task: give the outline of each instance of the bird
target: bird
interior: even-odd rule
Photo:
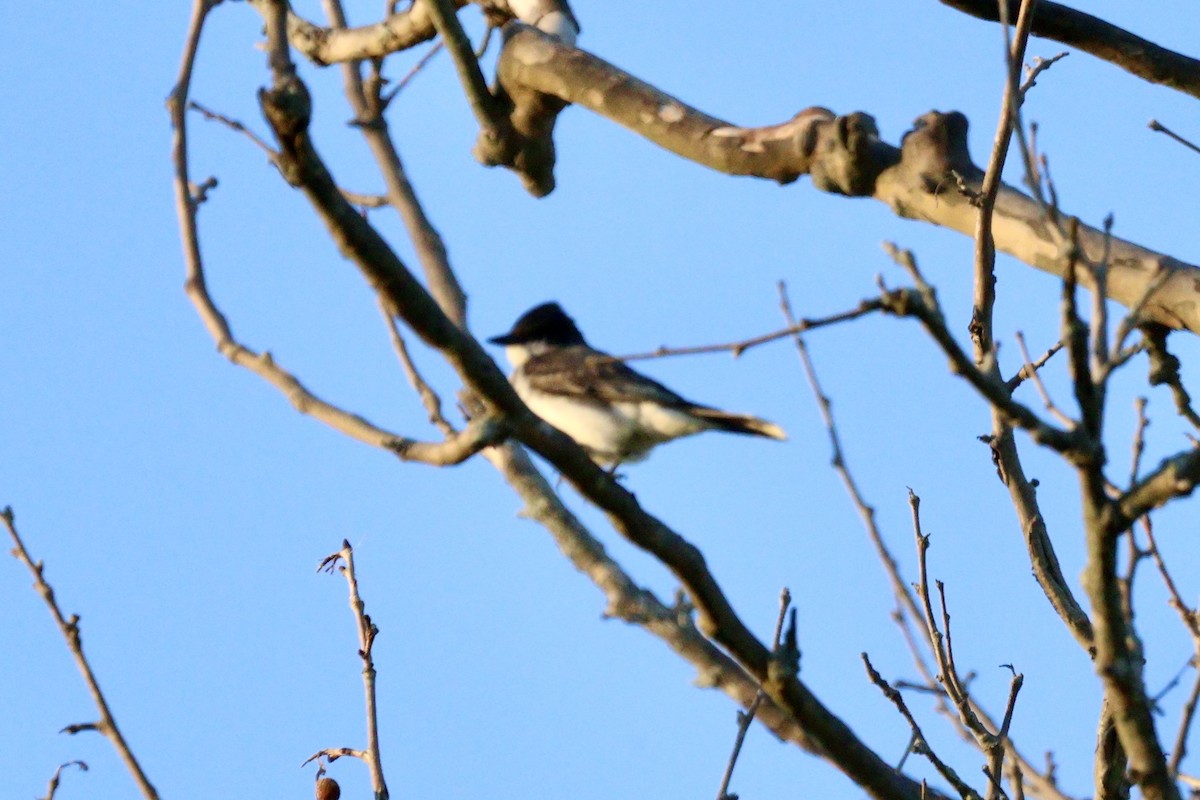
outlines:
[[[785,440],[787,436],[780,426],[755,416],[729,412],[687,400],[670,389],[630,368],[621,360],[589,346],[572,318],[555,302],[545,302],[522,314],[507,333],[490,338],[488,342],[503,346],[513,370],[509,380],[520,397],[533,413],[577,442],[597,464],[615,469],[618,465],[643,460],[655,446],[677,438],[713,430]]]

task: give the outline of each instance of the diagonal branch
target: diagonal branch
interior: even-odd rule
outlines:
[[[1092,15],[1055,2],[1043,2],[1033,23],[1032,33],[1076,48],[1115,65],[1147,81],[1160,84],[1200,98],[1200,60],[1167,49]],[[945,5],[980,19],[997,22],[1001,19],[997,0],[939,0]],[[1014,16],[1019,0],[1007,0],[1008,15]]]
[[[1152,119],[1147,125],[1153,131],[1163,133],[1180,144],[1197,153],[1200,153],[1200,146],[1197,145],[1164,126],[1156,120]]]
[[[43,562],[33,562],[15,526],[15,515],[10,507],[0,508],[0,516],[14,544],[12,555],[28,568],[34,579],[34,587],[47,605],[65,640],[78,669],[83,677],[100,716],[97,722],[69,726],[63,730],[70,733],[93,729],[109,740],[137,785],[142,796],[148,800],[158,800],[159,796],[117,725],[103,692],[83,650],[78,616],[65,617],[58,605],[53,589],[45,580]],[[51,783],[50,795],[53,796],[60,774],[57,770]]]
[[[870,662],[868,655],[864,652],[860,656],[868,673],[869,678],[897,708],[912,729],[913,739],[911,750],[925,756],[939,773],[955,790],[963,800],[984,800],[979,794],[961,779],[955,771],[938,757],[929,744],[917,721],[908,708],[900,692],[886,682]]]
[[[471,44],[457,17],[455,8],[449,0],[416,0],[416,4],[423,4],[451,56],[473,113],[480,128],[482,137],[495,141],[504,133],[497,121],[502,119],[497,101],[489,91]]]

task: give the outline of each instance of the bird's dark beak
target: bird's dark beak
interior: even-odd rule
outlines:
[[[515,338],[512,333],[508,333],[487,339],[489,343],[506,346],[511,344],[515,344]]]

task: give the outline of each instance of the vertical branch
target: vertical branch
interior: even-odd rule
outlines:
[[[992,227],[994,208],[1011,139],[1019,100],[1019,76],[1037,0],[1022,0],[1014,38],[1010,48],[1007,44],[1008,29],[1006,23],[1003,27],[1005,35],[1006,82],[992,152],[980,191],[979,208],[975,231],[974,300],[971,329],[975,350],[976,364],[998,376],[998,369],[994,363],[987,369],[988,362],[994,358],[993,313],[995,298],[995,245]]]
[[[1018,694],[1023,685],[1024,675],[1013,670],[1013,676],[1010,686],[1010,692],[1002,722],[993,746],[987,754],[989,759],[988,771],[991,782],[988,795],[989,800],[995,800],[1001,793],[1000,783],[1002,774],[1005,751],[1005,744],[1007,740]],[[1017,766],[1014,770],[1014,784],[1019,787],[1021,771]]]
[[[1103,390],[1104,382],[1099,380],[1108,368],[1110,360],[1108,336],[1108,317],[1107,300],[1109,264],[1111,252],[1111,233],[1114,221],[1111,212],[1103,221],[1104,235],[1103,246],[1100,258],[1093,266],[1094,283],[1092,320],[1091,329],[1092,371]]]
[[[198,265],[202,264],[196,218],[197,201],[193,195],[189,171],[186,114],[190,85],[201,34],[207,15],[219,0],[194,0],[192,14],[176,83],[168,99],[167,105],[172,125],[172,159],[175,172],[174,184],[176,205],[187,272],[186,288],[190,296],[207,296],[204,276]],[[201,308],[201,319],[211,336],[221,347],[232,338],[227,322],[216,307]]]
[[[1089,340],[1090,330],[1078,314],[1078,285],[1076,271],[1083,254],[1079,244],[1079,223],[1077,218],[1071,218],[1068,224],[1070,246],[1068,264],[1062,287],[1062,340],[1067,351],[1072,385],[1084,431],[1088,438],[1088,445],[1094,450],[1100,446],[1102,430],[1102,397],[1099,392],[1091,368]]]
[[[367,730],[367,746],[365,751],[351,753],[366,762],[370,774],[375,800],[388,800],[389,795],[383,773],[378,731],[376,688],[376,674],[372,653],[373,643],[379,631],[365,611],[365,604],[360,596],[354,567],[353,550],[348,541],[344,540],[339,551],[325,558],[318,567],[318,571],[332,572],[335,567],[342,573],[348,584],[350,606],[356,620],[359,643],[358,653],[363,663],[363,677]],[[343,561],[345,566],[338,566],[338,561]]]
[[[975,361],[995,378],[999,378],[999,368],[996,362],[993,329],[995,247],[992,226],[995,203],[1002,180],[1002,174],[1023,94],[1018,82],[1037,0],[1021,0],[1015,34],[1008,42],[1007,4],[1000,5],[1005,34],[1006,82],[992,151],[980,194],[975,239],[975,293],[971,330]],[[1090,651],[1093,637],[1091,622],[1074,597],[1061,569],[1032,485],[1024,473],[1012,428],[993,407],[993,431],[988,441],[1001,479],[1007,488],[1022,529],[1034,574],[1044,593],[1078,642]],[[1026,159],[1030,182],[1035,183],[1031,161]]]
[[[44,580],[44,564],[33,561],[15,527],[15,516],[10,506],[0,510],[0,516],[14,543],[13,555],[27,567],[33,576],[35,588],[47,605],[64,638],[100,715],[99,721],[68,726],[64,731],[74,733],[86,730],[95,730],[109,740],[138,786],[140,792],[146,800],[158,800],[159,795],[151,783],[118,727],[96,677],[83,651],[78,616],[65,617],[58,605],[52,587]],[[51,794],[60,774],[56,772]]]
[[[753,721],[759,707],[766,698],[766,694],[760,686],[746,712],[738,712],[738,729],[733,749],[724,773],[716,796],[717,800],[736,800],[736,795],[728,795],[728,789],[738,757],[749,728]],[[784,622],[791,600],[790,591],[785,587],[780,594],[780,608],[772,641],[772,653],[778,653]]]

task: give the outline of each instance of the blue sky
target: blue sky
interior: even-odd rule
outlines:
[[[602,597],[518,511],[518,499],[480,458],[453,470],[401,464],[298,415],[276,391],[220,358],[185,298],[163,101],[174,80],[189,4],[156,3],[131,18],[92,3],[58,15],[11,3],[0,14],[12,36],[1,54],[0,255],[0,493],[67,610],[82,615],[84,642],[124,730],[163,797],[204,798],[217,783],[244,797],[305,796],[313,773],[298,764],[319,748],[362,745],[361,680],[343,581],[314,571],[345,537],[356,547],[363,596],[376,623],[385,770],[395,796],[514,797],[704,796],[714,794],[734,735],[734,706],[722,695],[692,686],[693,672],[642,631],[601,619]],[[886,239],[914,249],[960,334],[970,316],[970,240],[895,217],[880,204],[710,173],[578,108],[558,122],[558,190],[543,201],[526,196],[511,173],[479,167],[469,155],[476,130],[447,59],[439,55],[389,111],[402,156],[469,294],[472,330],[499,334],[529,305],[557,298],[596,345],[616,353],[737,339],[779,327],[775,281],[787,280],[796,312],[812,317],[847,309],[873,292],[876,274],[904,283],[879,246]],[[1012,732],[1031,758],[1053,749],[1065,790],[1088,795],[1098,693],[1090,667],[1033,583],[1012,511],[977,436],[989,428],[987,412],[910,322],[873,318],[814,334],[809,341],[857,477],[902,565],[914,565],[905,487],[921,494],[932,568],[948,584],[960,663],[977,670],[976,696],[1002,709],[1011,662],[1027,676]],[[711,435],[672,444],[626,472],[642,504],[700,546],[743,617],[768,637],[780,587],[789,586],[798,606],[803,680],[886,758],[900,758],[908,730],[862,674],[861,650],[892,680],[915,674],[889,616],[893,602],[856,515],[829,466],[828,442],[793,350],[784,342],[743,355],[662,360],[639,367],[696,400],[765,416],[789,430],[788,444]],[[582,46],[713,115],[744,125],[779,123],[807,105],[871,112],[889,142],[929,108],[966,112],[976,161],[986,160],[1002,87],[999,30],[934,3],[752,4],[743,8],[578,1]],[[326,238],[316,217],[243,137],[192,117],[192,175],[221,180],[199,217],[211,290],[242,342],[270,352],[321,396],[407,435],[433,436],[397,365],[370,293]],[[1113,211],[1117,234],[1196,264],[1194,190],[1200,159],[1145,127],[1151,116],[1194,138],[1200,128],[1196,102],[1075,53],[1044,75],[1029,102],[1065,208],[1094,223]],[[59,797],[133,797],[133,785],[100,737],[55,733],[95,714],[54,627],[19,564],[0,561],[0,741],[11,743],[6,782],[15,797],[39,794],[57,763],[82,757],[93,770],[68,777]],[[210,17],[192,97],[263,132],[254,92],[267,81],[258,17],[246,3],[225,3]],[[752,730],[732,787],[745,798],[854,792],[830,767]],[[1015,330],[1039,353],[1056,338],[1057,283],[1025,266],[1001,260],[997,325],[1006,373],[1016,370]],[[337,70],[303,66],[315,99],[314,136],[342,184],[363,192],[381,188],[343,102]],[[1083,565],[1075,485],[1065,466],[1026,447],[1066,575],[1074,579]],[[1181,0],[1134,6],[1112,0],[1088,9],[1170,48],[1193,48],[1200,10]],[[1192,649],[1148,570],[1140,594],[1151,687],[1164,687]],[[675,582],[564,486],[561,493],[638,580],[669,599]],[[1194,599],[1196,502],[1188,500],[1158,520],[1159,540]],[[1133,396],[1146,393],[1141,362],[1117,382],[1109,413],[1113,476],[1126,475]],[[1164,392],[1152,391],[1148,465],[1187,445]],[[925,723],[965,775],[978,775],[978,763],[928,714]],[[458,385],[433,353],[416,356],[448,403]],[[365,770],[343,761],[333,771],[348,796],[364,796]],[[1194,385],[1200,352],[1191,337],[1173,339]],[[412,255],[394,218],[372,213],[405,259]],[[1165,698],[1164,739],[1171,740],[1182,688]],[[383,3],[347,3],[352,23],[372,21]],[[1059,363],[1046,376],[1061,405],[1071,407]],[[389,61],[389,76],[400,77],[424,48]],[[1029,54],[1049,57],[1064,48],[1034,39]]]

